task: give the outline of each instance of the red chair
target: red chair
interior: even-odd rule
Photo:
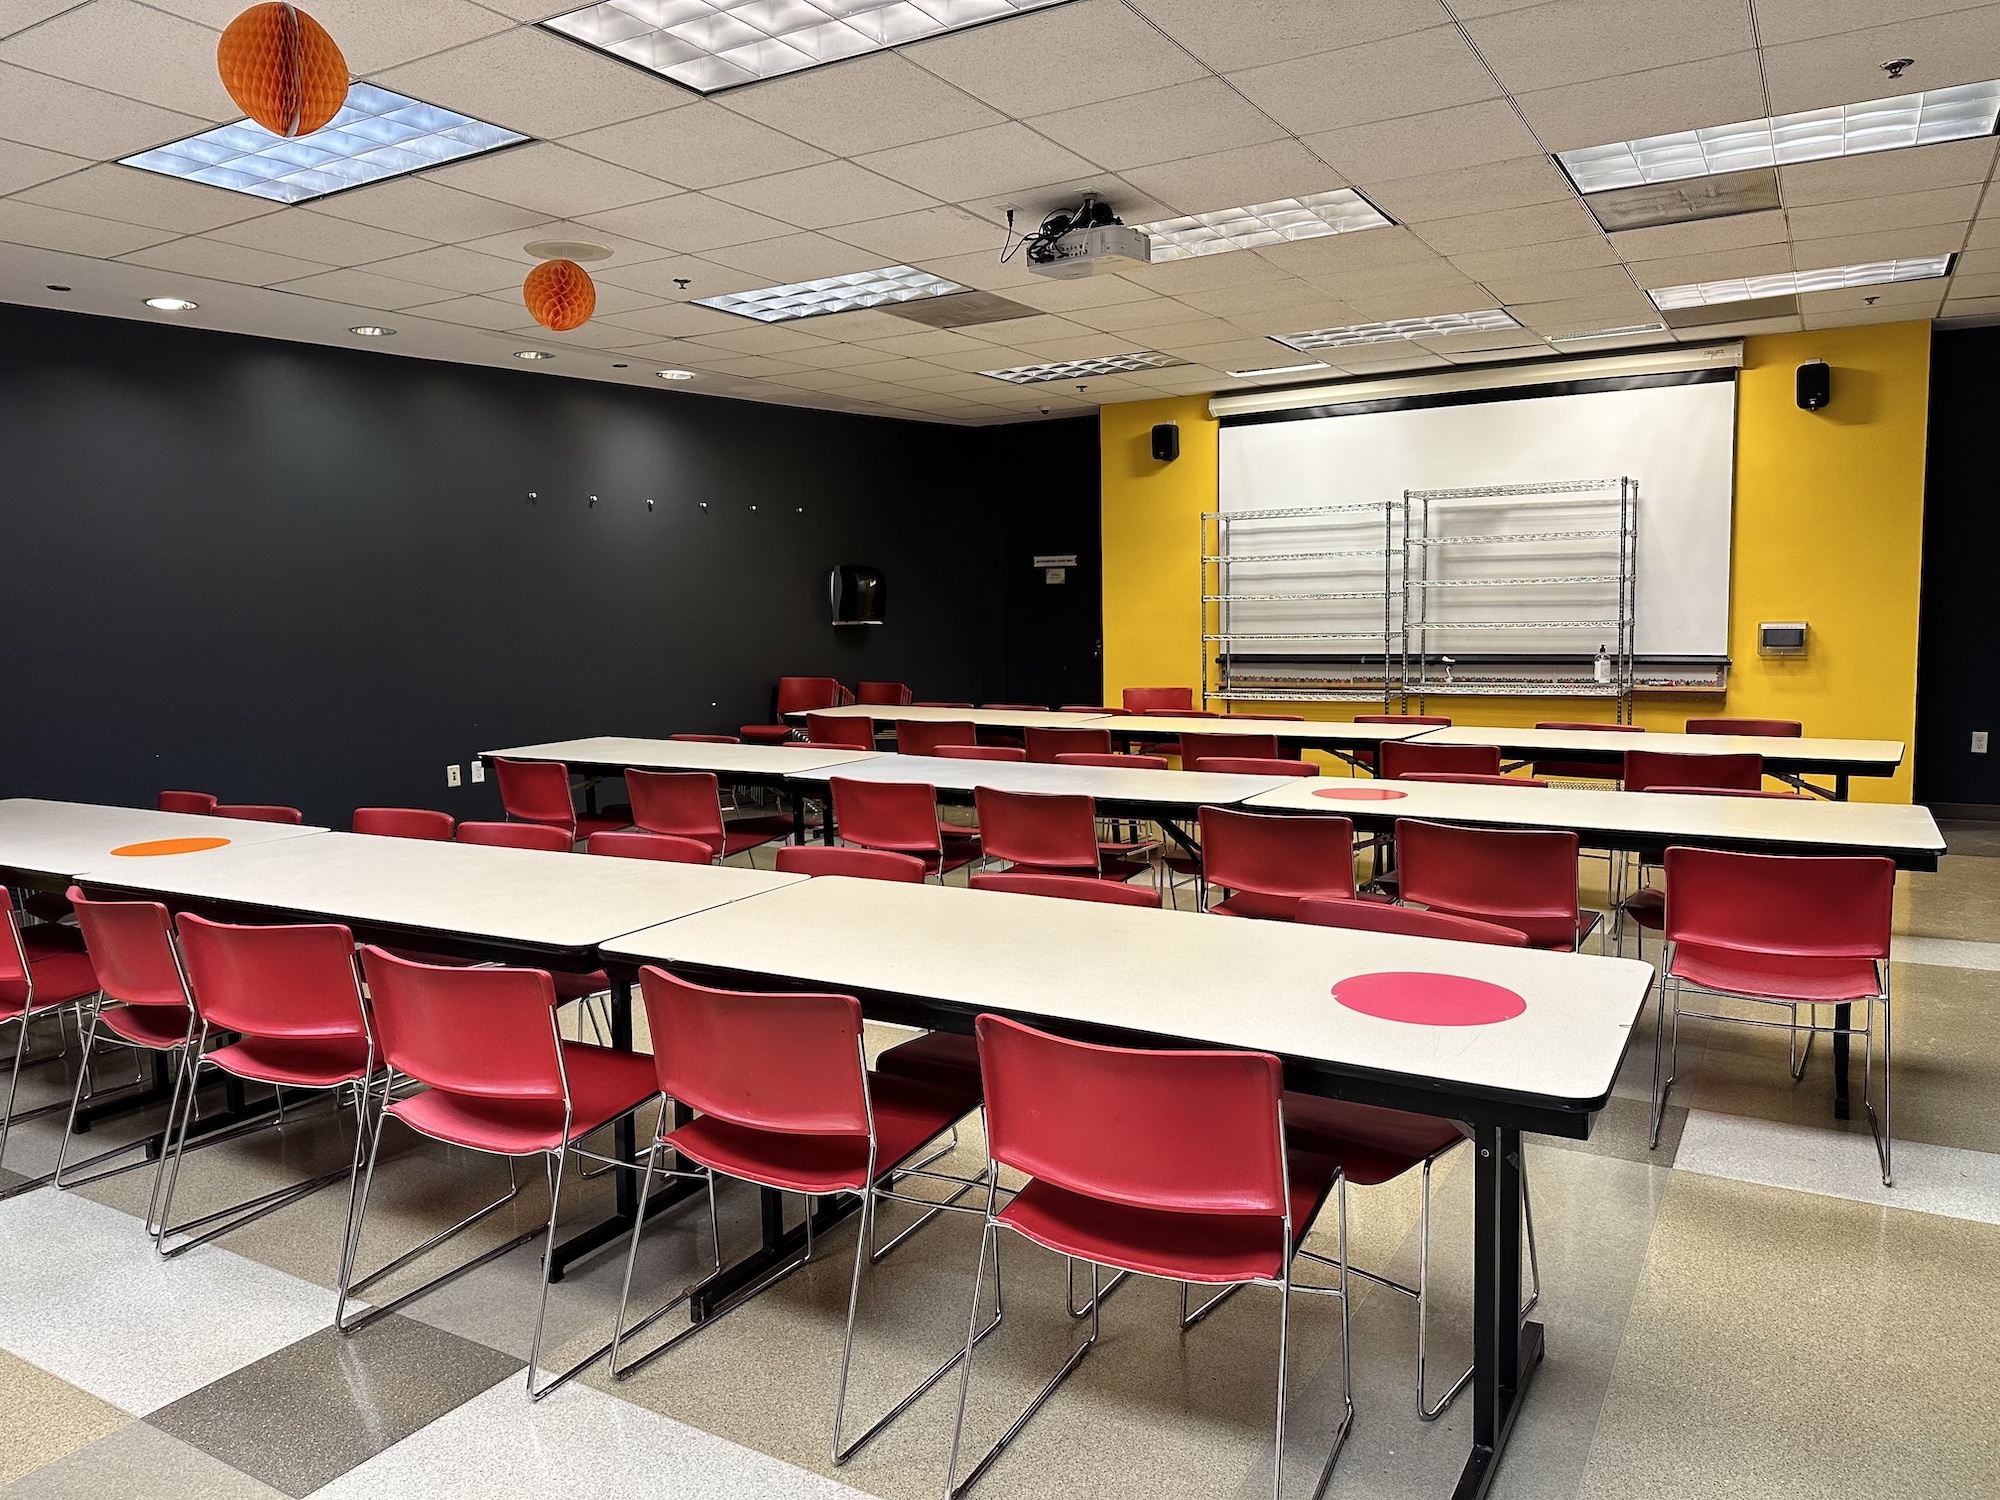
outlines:
[[[1094,800],[1089,795],[1010,792],[983,786],[974,789],[983,851],[988,858],[1008,861],[1020,873],[1085,874],[1093,877],[1124,881],[1141,872],[1142,866],[1104,856],[1098,841]]]
[[[1300,900],[1296,921],[1301,924],[1500,946],[1527,947],[1527,935],[1518,930],[1493,923],[1451,916],[1414,907],[1340,898],[1313,897]]]
[[[1024,729],[1024,742],[1027,760],[1032,763],[1051,764],[1059,763],[1059,757],[1065,754],[1111,754],[1111,740],[1109,731],[1101,728],[1073,727],[1044,728],[1031,726]]]
[[[1525,933],[1532,948],[1578,952],[1585,937],[1597,927],[1601,914],[1580,907],[1577,890],[1578,835],[1570,831],[1466,828],[1402,818],[1396,826],[1403,900],[1435,911],[1510,927]]]
[[[741,739],[752,744],[783,744],[794,736],[786,715],[851,704],[855,697],[831,677],[781,677],[777,684],[775,722],[770,724],[751,724],[740,726]]]
[[[704,865],[711,863],[713,856],[711,847],[703,841],[647,831],[629,830],[592,834],[586,844],[586,853],[591,855],[643,859],[674,863]]]
[[[1607,762],[1556,760],[1536,760],[1532,766],[1532,774],[1537,777],[1549,777],[1563,779],[1601,781],[1618,779],[1616,769]],[[1630,724],[1610,724],[1576,721],[1544,721],[1534,724],[1540,730],[1569,730],[1611,733],[1644,733],[1644,727]]]
[[[667,736],[671,742],[695,743],[738,744],[742,743],[741,737],[737,735],[682,733]]]
[[[936,788],[928,784],[877,782],[835,777],[830,780],[834,816],[839,835],[848,842],[867,848],[911,855],[923,861],[927,874],[940,877],[979,859],[979,848],[964,829],[942,822],[938,816]]]
[[[1162,905],[1161,891],[1150,887],[1123,884],[1085,876],[1027,873],[1010,871],[975,873],[969,880],[971,888],[977,890],[1070,899],[1109,904],[1159,909]]]
[[[202,792],[180,791],[170,790],[159,792],[156,806],[158,810],[185,814],[208,815],[213,813],[219,802],[214,795]]]
[[[913,700],[913,692],[908,686],[900,683],[863,681],[857,683],[854,696],[857,703],[865,705],[896,706],[910,705]]]
[[[1148,688],[1127,688],[1123,690],[1121,699],[1123,710],[1127,715],[1153,713],[1186,713],[1194,708],[1194,689],[1185,687],[1152,687]]]
[[[72,928],[47,926],[23,928],[9,890],[0,885],[0,1025],[12,1020],[18,1029],[4,1107],[0,1109],[0,1163],[4,1158],[22,1069],[50,1059],[27,1057],[26,1049],[30,1024],[47,1016],[57,1019],[59,1035],[65,1010],[77,1018],[79,1033],[83,1028],[83,1002],[98,994],[99,983],[87,951],[73,939]],[[24,1120],[55,1112],[64,1106],[60,1103],[25,1111],[18,1117]]]
[[[540,824],[467,821],[456,826],[455,841],[472,845],[558,852],[573,852],[574,842],[565,830]]]
[[[1013,763],[1024,763],[1028,758],[1028,750],[1019,746],[968,744],[944,744],[936,747],[933,753],[938,758]]]
[[[1091,766],[1113,769],[1146,770],[1167,770],[1171,764],[1165,756],[1128,753],[1088,753],[1066,752],[1056,757],[1056,764]]]
[[[1638,792],[1661,786],[1754,790],[1761,790],[1763,777],[1762,756],[1755,754],[1710,755],[1636,750],[1625,753],[1622,781],[1624,790]]]
[[[1358,724],[1413,725],[1429,727],[1451,727],[1452,721],[1450,717],[1401,714],[1356,714],[1351,722]],[[1376,772],[1376,755],[1374,749],[1357,747],[1350,752],[1355,763],[1372,774]]]
[[[1504,774],[1486,774],[1435,772],[1409,772],[1396,779],[1410,782],[1544,788],[1550,785],[1545,779]]]
[[[491,758],[497,786],[506,816],[513,821],[558,827],[568,832],[572,844],[596,832],[613,831],[630,825],[629,808],[614,807],[597,814],[578,815],[573,805],[568,770],[560,763],[512,760],[497,756]]]
[[[625,1378],[705,1326],[694,1321],[639,1357],[622,1360],[624,1342],[689,1300],[698,1281],[646,1316],[628,1322],[631,1282],[643,1226],[644,1203],[656,1173],[702,1181],[709,1190],[717,1271],[721,1265],[714,1193],[718,1176],[805,1196],[808,1227],[815,1197],[841,1192],[860,1194],[861,1210],[833,1420],[832,1461],[843,1464],[960,1361],[957,1353],[850,1445],[842,1442],[862,1270],[944,1209],[978,1211],[898,1192],[898,1175],[921,1170],[909,1164],[979,1105],[977,1091],[918,1082],[866,1068],[861,1005],[847,995],[738,993],[702,988],[648,965],[639,972],[661,1092],[672,1102],[647,1153],[609,1362],[614,1378]],[[884,1246],[874,1245],[879,1199],[921,1206],[926,1214]],[[760,1292],[807,1262],[813,1252],[810,1232],[804,1253],[759,1280]],[[673,1152],[695,1171],[668,1169],[662,1159]],[[668,1129],[683,1108],[697,1112],[693,1120]],[[966,1192],[979,1183],[947,1178]]]
[[[980,1015],[975,1023],[987,1086],[988,1196],[946,1481],[947,1494],[958,1495],[987,1469],[1099,1340],[1104,1297],[1097,1287],[1098,1267],[1182,1282],[1183,1328],[1198,1322],[1241,1285],[1263,1284],[1280,1290],[1273,1494],[1282,1495],[1289,1317],[1296,1256],[1334,1268],[1336,1287],[1298,1286],[1341,1298],[1341,1389],[1337,1430],[1315,1493],[1324,1487],[1352,1422],[1351,1362],[1348,1353],[1346,1180],[1335,1160],[1286,1146],[1279,1059],[1249,1052],[1152,1051],[1096,1046],[1051,1036],[996,1016]],[[1090,1335],[960,1484],[958,1463],[988,1259],[998,1283],[1001,1229],[1091,1266]],[[1329,1195],[1338,1195],[1337,1257],[1330,1260],[1303,1249],[1303,1240]],[[1027,1181],[1002,1208],[994,1188],[1002,1166],[1024,1175]],[[1223,1288],[1190,1315],[1185,1308],[1189,1283]]]
[[[624,773],[634,824],[641,830],[702,842],[711,852],[711,857],[724,859],[789,835],[789,824],[779,833],[777,824],[760,819],[748,826],[738,827],[725,822],[721,808],[719,780],[713,773],[694,771],[650,771],[633,768]]]
[[[1803,726],[1800,721],[1753,718],[1692,718],[1686,721],[1685,730],[1687,734],[1730,735],[1756,737],[1797,738],[1802,736]]]
[[[1656,1146],[1676,1070],[1681,1016],[1785,1029],[1791,1034],[1793,1079],[1802,1076],[1817,1033],[1860,1035],[1864,1040],[1864,1105],[1877,1146],[1883,1185],[1893,1186],[1891,1097],[1890,942],[1895,874],[1891,859],[1773,856],[1673,847],[1664,851],[1667,878],[1665,994],[1657,1008],[1652,1144]],[[1789,1009],[1789,1021],[1771,1022],[1682,1009],[1684,990]],[[1856,1003],[1866,1005],[1862,1027],[1817,1025],[1817,1006]],[[1881,1006],[1884,1085],[1879,1120],[1871,1098],[1874,1016]],[[1800,1028],[1798,1006],[1813,1006],[1811,1023]],[[1803,1055],[1797,1044],[1801,1028],[1808,1034]]]
[[[1395,779],[1414,772],[1467,774],[1493,776],[1501,775],[1501,754],[1496,746],[1431,745],[1419,742],[1387,741],[1381,747],[1379,775],[1384,779]]]
[[[300,809],[278,805],[252,804],[218,804],[209,810],[212,816],[241,820],[291,825],[300,825],[304,822]]]
[[[536,1380],[567,1160],[571,1153],[606,1162],[581,1146],[583,1139],[658,1097],[652,1059],[644,1055],[562,1039],[557,1023],[557,997],[547,972],[501,967],[442,967],[409,962],[371,945],[361,951],[382,1063],[381,1091],[340,1275],[335,1327],[344,1336],[471,1269],[546,1233],[540,1296],[525,1378],[530,1399],[539,1399],[601,1358],[602,1347],[538,1388]],[[545,1158],[551,1200],[546,1228],[533,1228],[348,1320],[344,1305],[381,1279],[513,1201],[519,1184],[494,1203],[366,1275],[356,1276],[384,1127],[390,1118],[435,1141],[490,1155]],[[397,1097],[412,1082],[425,1087]]]
[[[815,713],[806,715],[806,738],[818,746],[845,748],[872,751],[876,749],[876,729],[871,719],[864,717],[852,717]]]
[[[1280,759],[1276,734],[1242,733],[1207,733],[1179,735],[1179,757],[1183,769],[1194,769],[1197,762],[1208,759],[1241,758]]]
[[[868,848],[820,845],[788,845],[776,850],[776,868],[779,872],[804,875],[809,877],[836,876],[904,883],[922,883],[926,875],[925,861],[915,856]]]
[[[352,817],[352,831],[358,834],[403,838],[424,841],[451,841],[456,825],[451,814],[427,809],[387,808],[357,808]]]
[[[1320,765],[1316,762],[1259,757],[1205,757],[1184,768],[1205,773],[1303,778],[1320,776]]]
[[[970,722],[933,722],[901,719],[896,725],[897,754],[923,756],[935,755],[939,747],[947,745],[974,745],[978,743],[976,726]]]
[[[199,1026],[190,1051],[177,1135],[171,1116],[167,1124],[171,1145],[154,1237],[160,1253],[168,1259],[262,1218],[345,1178],[349,1185],[349,1225],[367,1128],[366,1083],[374,1073],[375,1048],[362,994],[351,931],[340,925],[236,926],[182,912],[175,922]],[[179,1226],[172,1223],[172,1206],[204,1067],[248,1083],[332,1094],[338,1111],[341,1090],[349,1089],[357,1127],[350,1165],[206,1214]],[[209,1051],[208,1043],[216,1033],[233,1034],[234,1040]],[[283,1114],[269,1122],[283,1130]]]
[[[1295,921],[1299,901],[1309,897],[1354,898],[1352,822],[1342,817],[1254,813],[1207,805],[1198,811],[1203,869],[1202,905],[1215,914]],[[1217,903],[1210,894],[1218,886],[1232,893]]]

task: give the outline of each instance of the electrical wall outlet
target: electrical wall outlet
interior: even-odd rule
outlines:
[[[1988,752],[1988,731],[1973,731],[1971,738],[1971,752],[1977,754],[1984,754]]]
[[[485,779],[485,767],[483,761],[476,760],[470,764],[470,779],[473,784],[481,784]]]
[[[455,788],[461,784],[461,767],[454,763],[447,766],[447,786]]]

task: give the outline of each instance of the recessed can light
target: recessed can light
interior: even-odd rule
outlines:
[[[156,310],[172,312],[195,310],[198,305],[193,301],[177,297],[166,296],[145,299],[145,305]]]
[[[548,352],[539,350],[516,351],[515,358],[530,361],[537,361],[553,359],[554,355]]]
[[[657,372],[659,378],[674,381],[684,381],[696,378],[694,372],[678,369],[664,369]]]
[[[372,325],[359,325],[351,328],[350,332],[357,335],[367,337],[386,337],[395,335],[396,330],[388,327]]]

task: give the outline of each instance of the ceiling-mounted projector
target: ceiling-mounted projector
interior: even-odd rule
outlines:
[[[1150,261],[1150,240],[1143,232],[1124,225],[1104,202],[1086,193],[1078,210],[1052,212],[1025,242],[1028,269],[1034,273],[1059,279],[1085,279],[1105,262],[1122,259],[1142,263]]]

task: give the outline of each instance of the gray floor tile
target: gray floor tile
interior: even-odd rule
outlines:
[[[3,1500],[172,1500],[278,1500],[279,1492],[144,1422],[133,1422],[73,1453],[38,1468],[0,1490]]]

